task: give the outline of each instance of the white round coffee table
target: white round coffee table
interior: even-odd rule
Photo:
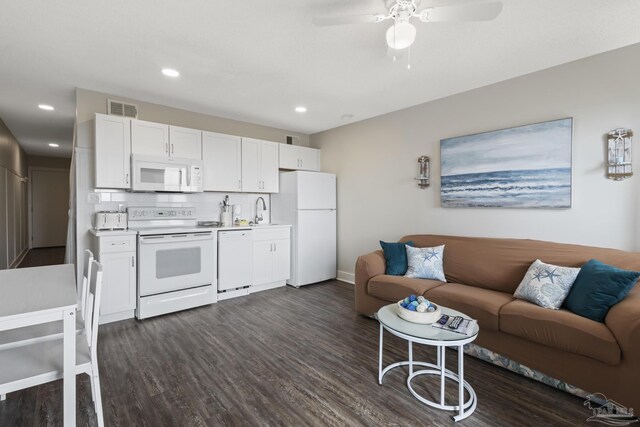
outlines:
[[[464,380],[464,345],[475,340],[479,331],[478,326],[470,336],[454,332],[435,328],[430,325],[418,324],[405,321],[397,315],[397,304],[391,304],[381,308],[376,315],[380,325],[379,348],[379,384],[381,384],[385,374],[394,368],[409,365],[409,375],[407,379],[407,386],[412,395],[421,402],[429,406],[448,411],[455,411],[459,413],[452,418],[458,422],[468,417],[475,411],[477,404],[477,398],[475,392],[469,383]],[[394,363],[383,368],[383,330],[408,341],[408,360]],[[412,386],[412,380],[419,375],[436,375],[440,377],[440,401],[436,402],[419,395]],[[413,342],[437,347],[437,363],[417,362],[413,360],[412,346]],[[445,404],[445,383],[446,377],[458,383],[458,405]],[[458,353],[458,374],[445,368],[445,351],[447,347],[457,347]],[[443,315],[469,317],[458,311],[440,306]],[[464,401],[465,389],[469,395],[468,401]],[[428,368],[414,371],[414,366]]]

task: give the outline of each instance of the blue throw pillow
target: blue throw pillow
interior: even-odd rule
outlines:
[[[402,243],[391,243],[380,241],[380,244],[383,250],[386,263],[386,274],[389,275],[402,276],[406,273],[408,266],[406,250],[405,245],[413,246],[414,245],[413,241],[410,241]]]
[[[593,259],[583,265],[563,305],[568,309],[579,315],[599,322],[603,322],[610,308],[625,298],[640,276],[640,272],[623,270],[603,263],[597,260]]]

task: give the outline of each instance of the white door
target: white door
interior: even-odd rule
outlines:
[[[32,229],[32,247],[36,248],[43,247],[65,246],[67,234],[69,201],[69,170],[50,170],[32,169],[31,174]]]
[[[242,166],[241,147],[241,138],[236,136],[226,135],[209,132],[203,132],[203,145],[202,149],[204,168],[204,191],[241,191],[241,170]]]
[[[131,153],[136,154],[158,156],[169,156],[169,126],[164,124],[132,119],[131,122]]]
[[[282,145],[280,144],[266,141],[261,143],[260,162],[260,172],[262,184],[262,192],[269,193],[277,193],[279,190],[279,186],[278,145]]]
[[[8,266],[11,267],[18,254],[16,254],[15,247],[15,211],[13,208],[15,201],[15,187],[16,189],[15,181],[19,178],[11,172],[7,172],[7,185],[6,187],[7,191],[6,195],[7,201],[7,223],[6,227],[7,231],[7,252]]]
[[[130,119],[121,117],[96,114],[95,122],[96,132],[95,150],[96,180],[95,186],[98,188],[116,188],[129,189],[131,185],[130,183],[131,165],[131,130]]]
[[[272,276],[273,271],[272,261],[273,241],[265,240],[267,241],[257,241],[253,243],[253,279],[252,284],[255,285],[263,284],[272,282]]]
[[[297,193],[298,209],[336,209],[336,176],[332,174],[317,172],[297,172]]]
[[[242,138],[242,192],[261,192],[261,185],[259,177],[259,163],[260,141],[247,138]]]
[[[272,282],[288,280],[290,277],[290,269],[291,253],[290,251],[291,243],[290,239],[280,239],[273,242],[274,247],[273,254],[273,263]]]
[[[297,146],[285,144],[279,144],[279,169],[288,169],[295,170],[299,168],[300,164],[299,147]]]
[[[336,210],[308,210],[297,212],[297,267],[297,279],[295,285],[299,286],[335,278],[337,269],[336,250]]]
[[[315,149],[306,147],[299,147],[299,165],[298,169],[314,171],[319,171],[320,168],[319,163],[320,150]]]
[[[101,316],[135,309],[136,305],[136,279],[135,252],[126,252],[124,253],[100,254],[100,260],[103,270],[103,283],[101,304],[100,311]]]
[[[169,126],[170,157],[202,160],[202,131],[194,129],[173,126]]]

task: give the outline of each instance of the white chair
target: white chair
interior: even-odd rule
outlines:
[[[6,349],[0,349],[0,395],[4,396],[8,393],[57,380],[63,378],[63,340],[59,338]],[[93,261],[87,296],[86,325],[87,334],[76,335],[76,374],[86,374],[90,376],[92,396],[99,426],[104,426],[99,376],[97,360],[97,342],[100,304],[102,285],[102,269],[98,261]]]
[[[32,344],[36,342],[41,341],[57,339],[62,337],[62,321],[41,324],[9,330],[0,332],[0,350],[15,347]],[[83,274],[82,278],[78,280],[78,308],[76,318],[76,333],[80,334],[85,331],[85,321],[87,308],[88,288],[89,279],[91,275],[92,264],[94,260],[93,254],[90,250],[86,250],[83,267]],[[0,396],[0,400],[3,400]]]

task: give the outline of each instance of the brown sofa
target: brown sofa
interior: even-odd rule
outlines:
[[[640,253],[593,247],[529,240],[461,237],[430,235],[412,235],[403,237],[401,241],[413,240],[416,247],[430,247],[445,244],[444,267],[447,283],[437,281],[385,275],[385,260],[381,250],[359,257],[356,264],[355,283],[355,302],[357,312],[371,316],[381,307],[412,294],[421,295],[436,303],[456,309],[478,320],[481,329],[476,344],[535,370],[589,392],[600,392],[622,404],[640,410],[640,293],[640,286],[635,286],[627,297],[608,311],[604,324],[571,313],[567,309],[550,310],[514,298],[513,294],[532,262],[539,259],[547,263],[565,266],[578,267],[593,258],[624,269],[640,271]]]

